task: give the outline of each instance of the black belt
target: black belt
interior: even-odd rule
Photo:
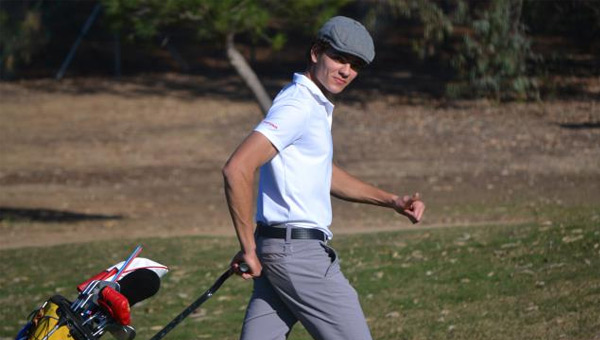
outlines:
[[[291,233],[291,239],[313,239],[318,240],[327,241],[327,235],[322,231],[317,229],[311,228],[292,228]],[[286,227],[276,227],[265,225],[261,223],[258,223],[256,231],[256,234],[261,237],[270,238],[277,238],[286,239]]]

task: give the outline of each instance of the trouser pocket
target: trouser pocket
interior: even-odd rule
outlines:
[[[331,247],[324,243],[321,243],[321,245],[324,249],[329,257],[330,261],[330,263],[325,273],[325,277],[330,277],[340,273],[339,259],[336,251]]]
[[[268,264],[280,263],[284,261],[288,253],[290,253],[292,249],[291,246],[285,244],[284,240],[281,239],[265,238],[260,237],[256,239],[257,247],[256,252],[263,265]]]

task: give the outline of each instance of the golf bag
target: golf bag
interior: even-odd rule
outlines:
[[[135,336],[135,330],[130,324],[130,307],[141,301],[154,295],[160,289],[160,278],[169,271],[167,267],[148,259],[135,257],[142,248],[138,247],[128,260],[112,266],[88,279],[77,287],[80,295],[72,302],[60,295],[54,295],[31,313],[28,322],[18,334],[15,340],[96,340],[108,331],[118,340],[132,340]]]

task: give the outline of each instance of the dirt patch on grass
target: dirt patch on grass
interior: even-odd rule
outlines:
[[[224,79],[219,83],[201,77],[168,74],[123,79],[119,82],[105,79],[82,79],[57,82],[49,80],[0,83],[1,148],[0,177],[0,249],[132,237],[187,235],[234,235],[222,191],[221,167],[234,148],[260,120],[260,111],[235,79]],[[429,207],[423,226],[474,224],[490,221],[505,223],[536,219],[536,207],[543,204],[599,206],[600,200],[600,104],[593,99],[559,100],[537,103],[443,102],[427,98],[375,94],[368,100],[357,101],[352,99],[359,89],[353,89],[337,100],[333,127],[336,162],[358,177],[387,189],[401,193],[420,191]],[[411,227],[408,222],[391,212],[372,207],[334,201],[334,233],[357,232]]]

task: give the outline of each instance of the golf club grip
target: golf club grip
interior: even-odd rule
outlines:
[[[201,296],[184,310],[168,324],[161,330],[153,336],[150,340],[157,340],[161,339],[180,323],[182,321],[213,295],[230,276],[235,272],[230,268],[222,274],[208,290]],[[246,263],[240,263],[240,270],[243,272],[247,272],[249,268]]]

